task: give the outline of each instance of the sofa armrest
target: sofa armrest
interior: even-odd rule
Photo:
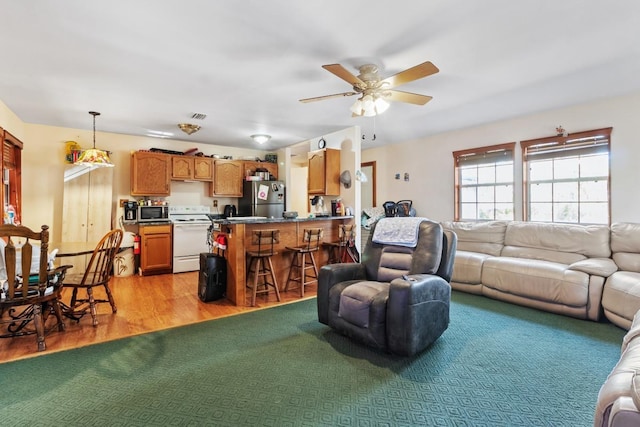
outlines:
[[[583,272],[587,274],[600,276],[601,277],[608,277],[619,269],[612,259],[606,258],[589,258],[569,264],[569,269]]]
[[[627,427],[640,425],[640,413],[632,398],[628,396],[621,396],[614,402],[608,415],[608,422],[606,425],[610,427]]]
[[[390,351],[395,354],[408,355],[413,355],[421,351],[438,338],[448,326],[451,288],[448,282],[436,275],[416,274],[400,279],[394,279],[390,284],[387,305],[387,344]]]
[[[356,280],[366,280],[366,271],[364,265],[359,263],[339,263],[337,264],[331,264],[321,267],[318,277],[317,304],[318,312],[318,319],[321,323],[328,324],[329,302],[329,293],[332,287],[337,284],[345,281]]]

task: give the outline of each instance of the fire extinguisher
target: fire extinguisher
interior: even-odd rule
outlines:
[[[133,251],[135,255],[139,255],[141,252],[140,245],[141,239],[140,235],[136,235],[135,234],[134,239]]]

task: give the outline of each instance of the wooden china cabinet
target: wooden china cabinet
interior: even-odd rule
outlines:
[[[15,221],[19,222],[21,218],[21,156],[23,147],[23,143],[9,132],[0,127],[0,135],[3,143],[2,150],[3,182],[1,189],[2,198],[3,202],[0,206],[2,217],[4,219],[7,206],[12,205],[15,211]]]

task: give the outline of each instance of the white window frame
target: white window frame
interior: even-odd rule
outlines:
[[[599,129],[569,134],[530,140],[520,142],[522,151],[523,171],[523,190],[524,220],[532,221],[532,186],[541,184],[550,185],[553,189],[557,184],[568,183],[576,183],[578,187],[577,200],[571,201],[571,204],[577,205],[577,221],[559,221],[559,215],[555,210],[567,202],[562,200],[551,190],[551,196],[548,202],[551,212],[551,222],[566,222],[578,224],[591,224],[595,222],[581,221],[581,210],[589,203],[606,204],[607,215],[606,222],[596,222],[610,224],[611,217],[610,164],[610,137],[612,128]],[[582,176],[579,170],[577,177],[570,177],[556,178],[554,169],[553,177],[542,180],[532,180],[531,175],[531,163],[541,161],[552,161],[555,169],[555,163],[564,159],[578,159],[578,163],[584,157],[606,154],[607,158],[607,176]],[[581,185],[586,182],[596,182],[606,180],[607,194],[606,201],[594,201],[583,200],[580,189]]]

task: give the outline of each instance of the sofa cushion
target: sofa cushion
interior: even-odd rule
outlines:
[[[507,222],[503,221],[475,222],[461,222],[447,221],[441,223],[443,227],[456,233],[457,237],[457,250],[462,251],[475,252],[498,256],[503,248]]]
[[[346,287],[340,296],[340,302],[338,314],[348,322],[359,327],[368,328],[370,320],[379,323],[384,324],[386,309],[381,310],[378,314],[374,313],[370,313],[371,306],[376,297],[383,291],[388,293],[389,283],[385,283],[370,281],[363,281]]]
[[[628,328],[631,321],[637,313],[640,306],[640,273],[625,271],[619,271],[612,274],[607,280],[603,292],[602,301],[602,305],[608,318],[614,323],[620,326]]]
[[[482,281],[483,287],[495,289],[505,293],[512,294],[536,300],[577,307],[584,307],[588,304],[589,290],[589,276],[585,273],[568,269],[564,264],[545,261],[519,258],[499,257],[490,257],[483,262]]]
[[[491,255],[480,253],[457,250],[456,253],[452,281],[460,283],[480,284],[482,279],[482,266],[485,259],[491,257]]]
[[[609,227],[605,225],[592,225],[586,226],[582,225],[513,221],[508,223],[505,238],[505,248],[502,253],[503,256],[524,256],[529,257],[528,253],[512,254],[517,249],[507,247],[516,247],[538,249],[530,252],[532,258],[569,264],[585,258],[607,258],[611,256]],[[572,254],[566,256],[562,253]]]

